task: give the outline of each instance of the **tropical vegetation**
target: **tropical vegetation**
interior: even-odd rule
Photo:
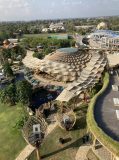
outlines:
[[[14,105],[19,102],[23,104],[29,104],[30,99],[32,94],[32,88],[31,83],[30,85],[27,81],[23,80],[25,81],[18,81],[15,85],[14,83],[7,86],[3,89],[0,92],[0,99],[1,103],[10,104],[10,105]]]

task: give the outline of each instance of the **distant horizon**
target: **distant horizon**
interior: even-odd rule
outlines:
[[[110,17],[119,17],[119,15],[110,15],[108,16],[101,16],[87,17],[81,17],[67,18],[61,18],[47,19],[38,19],[24,20],[17,20],[9,21],[11,20],[6,21],[0,21],[0,23],[4,23],[5,22],[5,23],[10,22],[28,22],[41,21],[54,21],[61,20],[61,21],[65,20],[69,20],[72,19],[70,20],[75,19],[89,19],[87,18],[91,19],[95,18],[93,19],[98,18],[100,18],[98,19],[105,18],[103,19]]]
[[[11,0],[0,0],[0,22],[19,21],[28,21],[41,20],[45,20],[66,19],[83,18],[98,17],[102,17],[119,15],[119,0],[59,0]]]

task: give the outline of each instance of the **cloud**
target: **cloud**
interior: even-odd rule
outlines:
[[[29,1],[27,0],[0,0],[0,8],[6,9],[9,8],[7,9],[16,8],[20,8],[29,7]]]
[[[83,3],[83,0],[74,0],[76,1],[70,0],[63,0],[62,4],[65,5],[78,5]]]
[[[3,15],[1,16],[0,17],[1,22],[3,20],[14,20],[20,18],[22,19],[24,13],[24,19],[26,15],[27,17],[29,13],[30,15],[30,1],[28,0],[0,0],[0,15]]]
[[[52,0],[51,7],[55,7],[56,5],[57,4],[53,1]]]
[[[11,21],[12,20],[22,20],[41,19],[46,19],[57,18],[80,17],[95,16],[115,15],[119,14],[119,9],[118,11],[119,5],[119,0],[0,0],[0,21],[7,20]]]

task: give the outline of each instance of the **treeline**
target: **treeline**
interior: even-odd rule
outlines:
[[[75,32],[75,26],[86,25],[97,25],[101,22],[103,21],[108,23],[110,25],[109,29],[116,30],[118,30],[119,28],[119,17],[117,16],[113,16],[115,17],[111,17],[93,18],[81,18],[73,19],[55,20],[47,20],[41,21],[41,20],[26,22],[18,22],[0,23],[0,41],[4,40],[4,39],[9,37],[10,38],[18,38],[22,36],[24,34],[37,34],[41,33],[42,29],[48,27],[52,22],[56,23],[61,21],[63,22],[66,29],[66,32]]]

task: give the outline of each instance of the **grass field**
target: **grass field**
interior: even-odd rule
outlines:
[[[86,133],[86,117],[87,106],[82,106],[82,108],[78,108],[76,111],[77,117],[77,122],[73,130],[71,131],[67,131],[63,130],[59,127],[55,128],[51,133],[51,134],[48,135],[44,141],[43,145],[41,147],[41,151],[40,149],[41,155],[43,160],[74,160],[76,155],[77,151],[82,144],[82,138]],[[59,138],[61,138],[61,137],[65,138],[67,141],[71,139],[72,140],[64,144],[63,145],[59,143]],[[30,160],[36,160],[36,153],[33,153],[35,154],[31,156]]]
[[[67,35],[67,33],[43,33],[39,34],[24,34],[23,38],[24,36],[24,38],[31,37],[40,37],[47,38],[48,36],[55,35]]]
[[[25,146],[26,144],[23,138],[22,137],[21,131],[20,131],[14,127],[16,123],[21,115],[22,114],[23,114],[22,110],[22,106],[20,104],[16,106],[12,106],[12,107],[7,105],[1,104],[0,105],[0,160],[14,160],[15,158],[19,153]]]

